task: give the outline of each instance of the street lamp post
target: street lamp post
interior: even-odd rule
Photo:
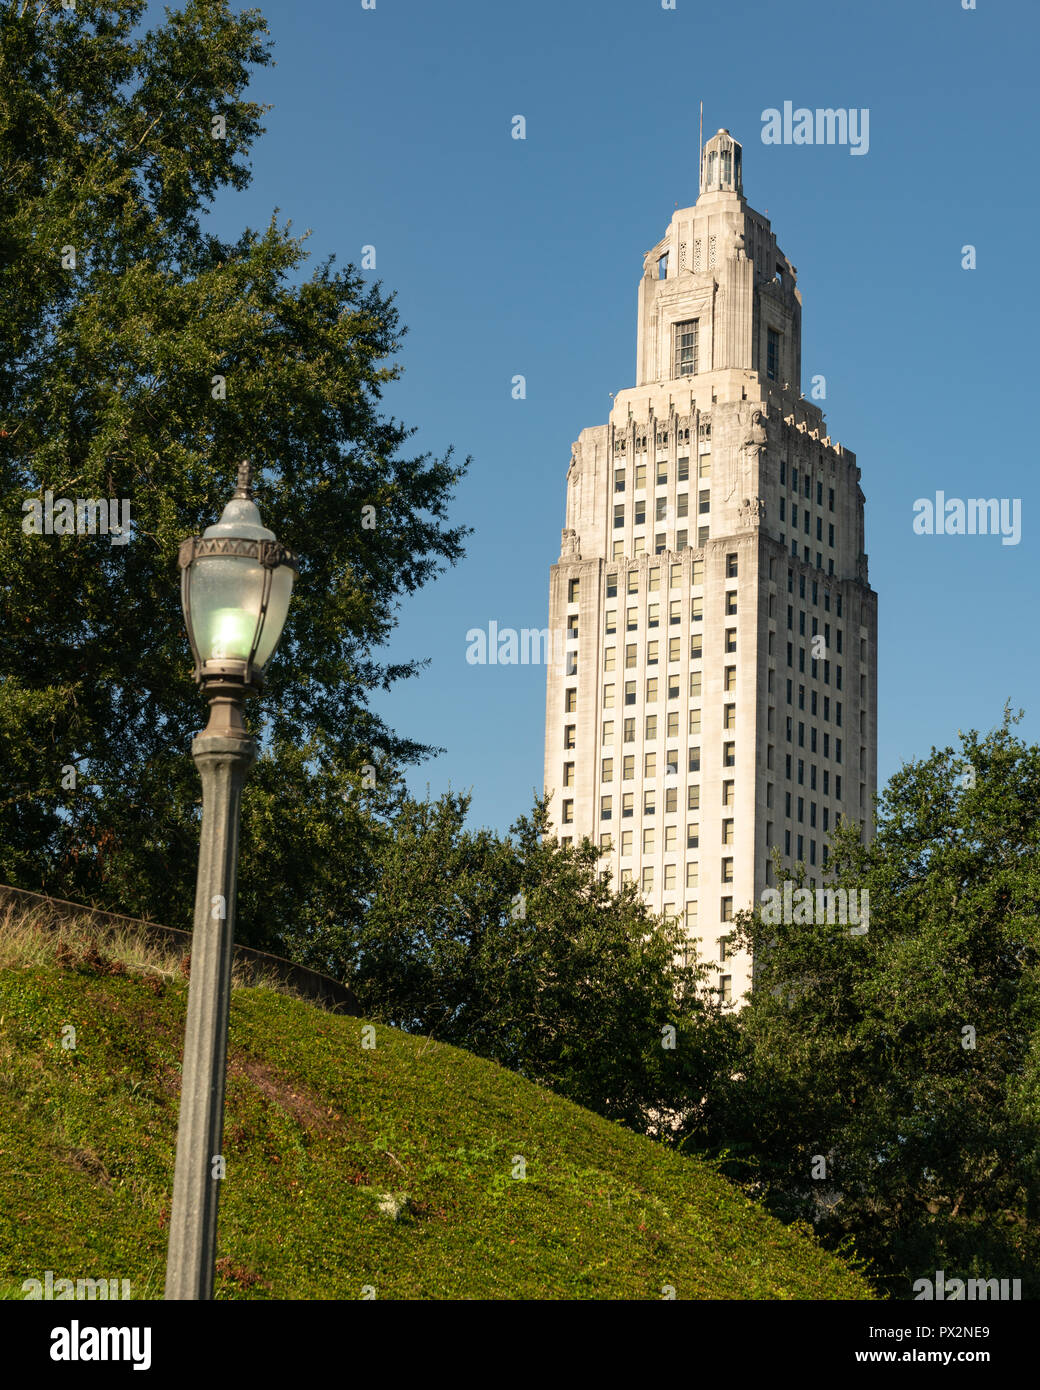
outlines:
[[[192,755],[202,780],[203,806],[179,1120],[165,1290],[166,1300],[206,1300],[213,1294],[219,1184],[223,1176],[222,1137],[241,792],[257,751],[242,719],[246,695],[259,691],[285,624],[297,564],[294,556],[263,525],[252,497],[250,464],[239,466],[236,489],[219,522],[181,544],[179,555],[185,622],[195,662],[195,678],[210,704],[207,727],[192,740]]]

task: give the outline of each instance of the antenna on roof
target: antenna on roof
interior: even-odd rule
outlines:
[[[699,146],[698,181],[698,198],[702,189],[702,162],[703,156],[702,152],[703,146],[703,100],[700,100]]]

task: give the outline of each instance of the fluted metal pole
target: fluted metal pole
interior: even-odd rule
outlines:
[[[202,780],[203,806],[179,1120],[165,1290],[166,1300],[207,1300],[213,1297],[219,1188],[223,1176],[222,1140],[241,792],[257,752],[240,718],[243,692],[225,691],[212,702],[209,725],[192,742],[192,754]]]

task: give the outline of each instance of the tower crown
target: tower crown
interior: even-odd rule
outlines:
[[[730,192],[742,197],[742,147],[725,128],[721,128],[706,144],[702,156],[699,186],[700,193],[717,192]]]

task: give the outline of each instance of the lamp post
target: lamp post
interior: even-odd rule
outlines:
[[[236,489],[219,522],[181,544],[179,554],[184,615],[195,664],[195,679],[210,703],[207,727],[192,740],[192,754],[202,781],[203,805],[179,1119],[165,1291],[166,1300],[211,1299],[214,1275],[219,1184],[223,1175],[222,1136],[241,792],[257,752],[242,720],[245,696],[259,691],[285,624],[297,564],[294,556],[263,525],[252,497],[250,464],[239,466]]]

